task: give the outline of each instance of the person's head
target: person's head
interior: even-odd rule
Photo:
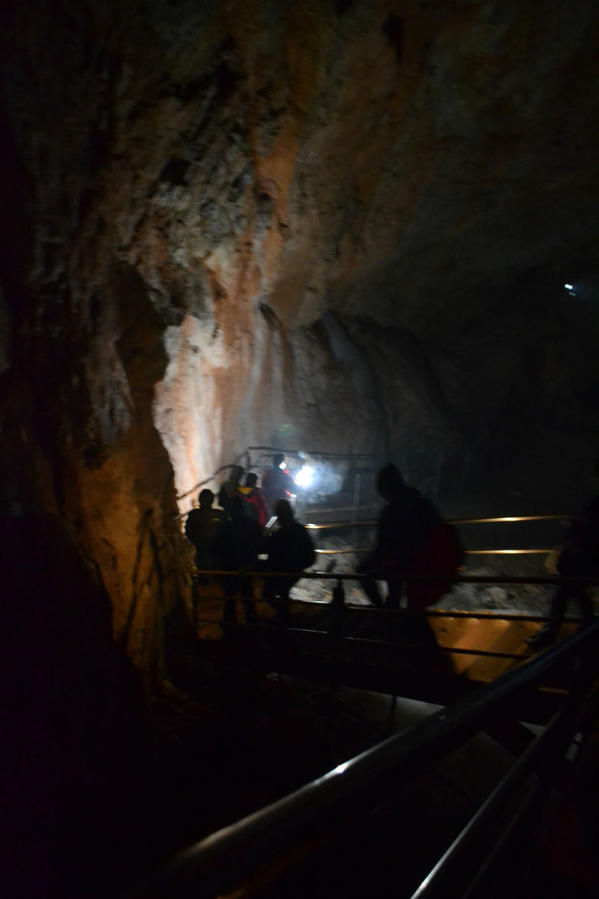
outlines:
[[[202,490],[199,494],[199,504],[201,509],[211,508],[214,498],[214,493],[209,489],[207,488]]]
[[[257,485],[257,481],[258,479],[255,473],[251,472],[247,474],[245,481],[245,486],[251,488],[255,488]]]
[[[273,468],[280,468],[285,461],[285,457],[283,453],[276,453],[273,457]]]
[[[404,486],[403,478],[398,468],[392,464],[387,464],[380,469],[377,476],[377,491],[384,499],[388,500],[400,494]]]
[[[280,524],[283,527],[290,525],[294,520],[294,514],[290,503],[284,499],[280,499],[275,503],[274,512],[277,517]]]
[[[244,470],[242,466],[238,465],[232,465],[229,475],[228,481],[234,490],[241,482]]]

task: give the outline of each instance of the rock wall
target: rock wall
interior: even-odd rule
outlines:
[[[7,125],[2,172],[6,223],[0,305],[4,334],[0,356],[4,478],[3,509],[16,519],[30,506],[59,516],[111,602],[113,636],[140,669],[161,678],[164,621],[188,593],[176,498],[252,443],[284,442],[290,446],[342,452],[383,450],[436,472],[437,489],[521,485],[542,470],[542,496],[558,463],[577,471],[589,463],[598,428],[593,359],[597,308],[555,293],[563,281],[590,268],[592,236],[597,226],[597,170],[592,159],[599,98],[587,87],[593,75],[597,11],[595,3],[391,3],[386,0],[206,3],[160,0],[117,5],[89,0],[7,4],[2,14],[3,118]]]

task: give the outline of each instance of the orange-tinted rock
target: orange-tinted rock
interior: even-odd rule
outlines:
[[[595,148],[599,99],[591,87],[595,71],[596,4],[546,8],[546,4],[390,4],[384,0],[350,3],[140,3],[102,4],[90,0],[51,7],[35,0],[4,13],[2,40],[7,130],[3,196],[8,222],[1,319],[10,330],[1,353],[7,503],[16,511],[30,501],[63,517],[112,598],[114,633],[140,668],[162,674],[162,617],[186,595],[187,552],[179,533],[176,499],[252,443],[265,444],[284,434],[296,447],[347,452],[387,447],[405,458],[425,458],[420,476],[467,483],[468,471],[502,470],[502,458],[514,459],[519,483],[561,461],[570,471],[586,466],[598,426],[591,361],[597,314],[589,305],[563,310],[562,281],[590,269],[597,220]],[[524,439],[533,447],[517,466]]]

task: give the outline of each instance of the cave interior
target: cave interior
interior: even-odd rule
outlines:
[[[8,616],[3,632],[11,736],[6,763],[8,812],[16,837],[8,868],[18,878],[27,870],[34,894],[81,895],[81,882],[104,854],[110,859],[98,895],[118,869],[137,876],[151,854],[193,837],[193,816],[211,828],[239,810],[221,784],[181,808],[184,791],[174,769],[156,771],[170,738],[190,769],[194,752],[216,765],[205,744],[247,739],[227,721],[226,704],[265,701],[275,721],[286,715],[263,685],[216,684],[209,670],[186,705],[194,724],[187,743],[183,711],[176,742],[165,721],[185,693],[191,556],[179,523],[196,485],[255,444],[326,453],[364,454],[393,461],[448,514],[574,513],[591,493],[599,443],[599,313],[597,124],[599,120],[596,43],[599,7],[592,1],[546,2],[363,0],[132,0],[125,4],[92,0],[10,0],[1,15],[3,233],[0,276],[0,384],[3,568]],[[182,822],[170,835],[155,824],[175,792]],[[273,795],[263,771],[244,798],[246,811]],[[293,777],[319,773],[306,761]],[[232,749],[222,772],[241,763]]]

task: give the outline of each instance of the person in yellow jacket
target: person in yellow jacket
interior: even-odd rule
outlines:
[[[260,529],[264,528],[268,520],[268,512],[265,499],[261,490],[257,485],[258,478],[255,473],[251,472],[246,475],[245,485],[237,487],[237,492],[240,496],[242,500],[244,510],[249,517],[258,522]]]

